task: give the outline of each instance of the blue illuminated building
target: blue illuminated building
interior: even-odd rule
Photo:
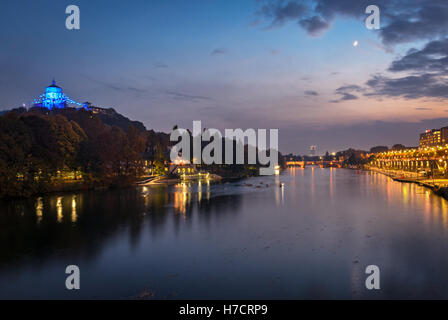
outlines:
[[[55,79],[53,80],[51,85],[46,88],[45,93],[40,95],[38,98],[33,100],[32,107],[42,107],[46,108],[50,110],[58,109],[62,109],[68,107],[73,107],[77,109],[81,108],[94,113],[105,113],[109,112],[105,109],[100,107],[97,107],[88,102],[80,103],[73,100],[64,94],[62,88],[56,85]]]
[[[55,79],[53,80],[51,85],[47,87],[44,94],[40,95],[38,99],[33,100],[33,107],[44,107],[50,110],[55,109],[61,109],[66,107],[70,104],[75,105],[79,107],[86,107],[82,104],[72,100],[63,93],[62,88],[56,85]]]
[[[45,92],[45,96],[42,102],[42,106],[47,108],[51,110],[51,109],[56,108],[60,109],[66,107],[67,102],[67,98],[66,97],[63,93],[61,88],[57,86],[54,80],[53,79],[52,85],[51,85],[47,87]]]

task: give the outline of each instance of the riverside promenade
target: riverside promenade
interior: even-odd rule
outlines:
[[[367,167],[368,170],[386,175],[395,181],[406,183],[415,183],[419,185],[431,189],[435,193],[440,196],[448,200],[448,179],[438,178],[429,178],[422,175],[418,173],[412,172],[408,172],[400,170],[393,170],[381,169],[374,167]]]

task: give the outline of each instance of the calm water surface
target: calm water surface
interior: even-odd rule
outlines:
[[[50,298],[67,299],[90,298],[133,299],[144,298],[167,299],[247,299],[354,298],[448,298],[448,202],[415,184],[401,184],[379,174],[338,169],[289,169],[279,177],[258,177],[235,183],[211,185],[204,182],[199,185],[156,186],[123,190],[53,195],[28,200],[0,202],[0,298]],[[381,290],[373,292],[365,289],[365,267],[372,263],[381,268]],[[74,264],[81,269],[81,291],[65,290],[65,267]],[[278,182],[284,182],[285,188],[278,188]]]

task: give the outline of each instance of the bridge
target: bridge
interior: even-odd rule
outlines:
[[[308,161],[302,160],[304,161],[286,161],[286,166],[289,167],[299,167],[304,168],[308,166],[318,166],[322,168],[329,168],[331,167],[336,168],[340,168],[342,167],[342,163],[341,161],[333,160],[324,160],[312,161]]]

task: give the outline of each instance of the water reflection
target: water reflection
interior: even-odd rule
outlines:
[[[62,197],[58,197],[57,200],[57,205],[56,203],[57,211],[57,220],[60,224],[62,222],[63,218],[63,210],[62,201]]]
[[[260,177],[233,183],[212,184],[206,180],[195,183],[186,182],[171,186],[152,186],[100,192],[88,192],[46,196],[33,199],[0,202],[0,297],[22,297],[27,291],[30,297],[65,297],[66,293],[54,277],[68,264],[79,263],[90,276],[90,288],[83,290],[82,297],[125,298],[149,284],[156,286],[157,292],[168,296],[174,291],[178,292],[177,298],[307,298],[311,297],[330,298],[369,297],[363,290],[365,264],[377,264],[384,270],[385,282],[389,284],[381,293],[381,297],[409,297],[413,289],[419,297],[448,297],[448,291],[440,286],[448,280],[444,270],[448,267],[448,205],[446,201],[416,184],[401,184],[381,175],[340,169],[292,168],[282,175],[270,177]],[[103,288],[105,283],[117,283],[112,289]],[[31,284],[34,294],[26,290]],[[396,269],[400,275],[392,277]],[[328,273],[335,276],[328,280]]]
[[[42,197],[38,197],[36,201],[36,211],[37,223],[40,223],[42,219],[43,213],[43,206]]]
[[[181,214],[185,217],[187,210],[187,205],[191,205],[191,193],[186,191],[188,191],[187,184],[184,182],[175,186],[177,190],[175,191],[174,196],[174,207],[176,212]]]
[[[20,263],[20,258],[36,257],[40,260],[50,256],[52,251],[47,251],[48,247],[57,247],[63,254],[72,255],[82,254],[94,258],[109,235],[114,236],[116,231],[129,225],[129,234],[133,246],[138,246],[145,217],[148,221],[151,234],[155,236],[179,216],[184,220],[191,219],[199,219],[199,221],[211,221],[215,215],[226,213],[229,207],[236,211],[240,203],[240,195],[234,194],[227,196],[223,195],[211,198],[212,187],[209,181],[203,181],[200,185],[189,183],[182,183],[173,187],[160,186],[99,192],[90,192],[68,195],[39,197],[34,200],[24,200],[4,201],[0,202],[0,234],[8,235],[8,241],[0,244],[0,269],[6,267],[10,263]],[[217,190],[223,189],[223,186],[218,186]],[[33,203],[32,210],[28,204]],[[13,255],[15,260],[9,260]]]
[[[330,193],[330,198],[333,203],[334,197],[334,181],[333,183],[334,178],[335,170],[334,168],[330,168],[330,181],[329,185]]]
[[[277,207],[283,206],[285,202],[285,187],[283,183],[281,182],[281,178],[279,175],[275,175],[274,189],[275,191],[275,199]]]
[[[206,193],[207,201],[211,200],[210,199],[211,192],[210,191],[210,182],[208,179],[206,182],[207,187],[206,189]]]
[[[77,212],[76,205],[77,207],[76,199],[76,195],[73,195],[72,198],[72,206],[71,221],[72,223],[76,223],[78,216],[77,217]]]

